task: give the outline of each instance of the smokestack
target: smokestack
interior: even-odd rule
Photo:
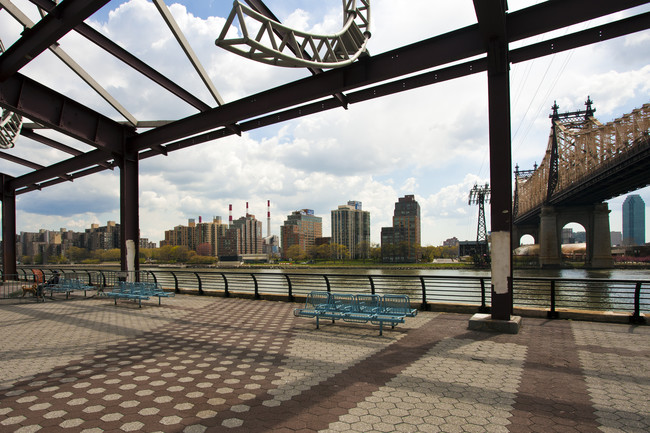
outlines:
[[[267,237],[270,237],[271,235],[271,221],[270,204],[270,200],[267,200]]]
[[[246,202],[246,214],[245,214],[247,218],[249,215],[249,204],[250,203]]]
[[[232,212],[232,204],[230,204],[229,207],[229,227],[232,226],[233,221]]]
[[[198,219],[199,219],[199,223],[202,223],[202,216],[199,216]]]

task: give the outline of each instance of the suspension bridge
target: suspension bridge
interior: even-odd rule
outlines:
[[[540,266],[560,265],[560,232],[566,223],[575,222],[582,224],[587,233],[587,264],[593,267],[608,267],[612,265],[609,230],[609,211],[605,201],[650,184],[650,103],[604,125],[594,117],[593,102],[588,97],[585,110],[561,113],[556,103],[552,108],[550,133],[546,153],[540,165],[531,170],[515,170],[515,188],[513,210],[513,243],[518,243],[522,235],[530,234],[540,245]]]

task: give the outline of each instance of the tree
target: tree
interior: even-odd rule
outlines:
[[[331,244],[331,249],[333,253],[333,257],[334,257],[340,260],[345,260],[350,258],[350,255],[349,250],[346,245],[336,244]]]
[[[300,245],[296,244],[294,244],[289,247],[285,253],[284,256],[290,260],[298,261],[303,260],[304,260],[305,256],[300,247]]]
[[[72,246],[66,249],[65,254],[68,258],[71,263],[76,263],[80,262],[86,258],[87,258],[91,255],[87,249],[74,246]]]

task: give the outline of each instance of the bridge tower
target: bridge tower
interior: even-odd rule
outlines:
[[[581,224],[586,229],[586,265],[595,268],[607,268],[613,266],[610,241],[609,210],[604,198],[614,196],[612,181],[601,181],[607,173],[605,170],[620,158],[624,145],[631,143],[637,146],[636,129],[643,131],[641,116],[628,116],[622,120],[603,125],[594,118],[593,102],[588,96],[585,110],[560,113],[558,105],[554,103],[550,117],[552,123],[546,155],[541,165],[533,170],[515,170],[515,194],[513,206],[516,223],[513,228],[513,248],[517,246],[515,241],[523,234],[532,234],[540,246],[539,262],[541,267],[553,267],[562,265],[561,230],[567,224],[573,222]],[[634,132],[628,133],[618,124],[630,125]],[[600,188],[584,189],[600,180]],[[538,220],[530,209],[537,209]],[[634,169],[629,169],[629,178],[633,177]],[[587,178],[596,174],[601,177]],[[611,128],[616,134],[608,132]]]

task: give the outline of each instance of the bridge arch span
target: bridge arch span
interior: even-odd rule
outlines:
[[[578,206],[543,206],[541,210],[540,223],[540,252],[539,261],[541,267],[554,267],[562,265],[561,238],[562,228],[571,223],[578,223],[584,227],[586,234],[586,248],[585,265],[594,268],[611,268],[613,264],[610,244],[609,211],[607,203],[598,203],[598,204]]]

